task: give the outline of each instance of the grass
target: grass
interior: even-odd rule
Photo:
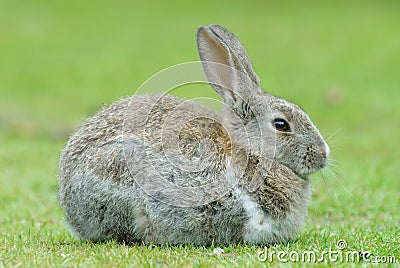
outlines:
[[[270,251],[301,252],[312,250],[320,252],[329,248],[336,249],[339,239],[348,242],[345,251],[370,251],[374,256],[395,256],[400,261],[399,203],[400,175],[399,157],[400,143],[399,105],[400,39],[398,20],[399,5],[396,1],[360,2],[335,1],[331,4],[311,1],[304,3],[275,2],[203,1],[195,4],[170,1],[166,4],[153,5],[142,2],[118,1],[111,5],[105,1],[90,3],[79,1],[6,1],[2,2],[0,12],[0,97],[0,267],[19,266],[130,266],[169,267],[188,266],[264,266],[256,257],[262,247],[243,245],[222,247],[226,255],[218,256],[212,254],[215,247],[171,246],[128,246],[115,243],[94,244],[80,241],[71,236],[64,224],[62,213],[57,203],[57,165],[59,153],[65,144],[69,133],[103,104],[134,93],[136,88],[155,72],[178,63],[197,60],[194,36],[196,26],[212,23],[223,24],[237,34],[243,42],[267,91],[300,104],[311,116],[331,145],[335,163],[323,177],[317,174],[313,181],[313,197],[305,230],[294,241],[269,247]],[[212,89],[203,87],[205,96],[212,94]],[[343,267],[349,263],[339,262]]]

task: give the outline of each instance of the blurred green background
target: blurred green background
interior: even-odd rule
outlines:
[[[164,1],[59,1],[43,0],[31,1],[8,0],[0,2],[0,222],[2,235],[23,235],[27,226],[40,233],[44,224],[59,225],[57,232],[63,237],[66,232],[56,198],[58,156],[70,133],[87,117],[91,115],[104,104],[108,104],[119,98],[132,95],[143,82],[156,72],[179,63],[198,60],[195,38],[196,28],[200,25],[221,24],[236,34],[245,46],[266,91],[296,103],[306,110],[331,145],[334,162],[324,180],[316,176],[308,228],[334,228],[344,226],[349,229],[375,226],[384,230],[398,230],[400,195],[400,166],[399,162],[400,136],[400,1],[394,1]],[[211,88],[203,87],[205,96],[213,93]],[[54,231],[48,227],[46,235],[52,236]],[[399,232],[393,234],[398,239]]]

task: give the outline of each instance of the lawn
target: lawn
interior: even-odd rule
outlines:
[[[313,196],[305,229],[297,238],[287,243],[269,246],[268,253],[282,251],[288,256],[292,252],[303,253],[309,251],[319,254],[330,249],[344,255],[348,252],[372,253],[360,263],[400,261],[400,166],[399,162],[400,144],[400,30],[399,25],[400,1],[336,1],[331,3],[319,1],[294,2],[284,1],[203,1],[194,3],[174,1],[155,3],[140,1],[89,2],[81,1],[24,1],[4,0],[0,6],[0,267],[59,266],[157,267],[262,266],[271,262],[269,258],[263,263],[257,257],[260,251],[265,255],[264,247],[245,245],[222,245],[223,255],[212,254],[216,247],[123,245],[112,242],[96,244],[76,240],[67,230],[57,200],[57,174],[59,154],[72,131],[104,104],[108,104],[119,98],[132,95],[139,86],[156,72],[179,63],[198,60],[195,39],[196,26],[214,23],[224,25],[238,36],[245,46],[266,91],[297,103],[307,111],[331,146],[332,160],[329,169],[313,176]],[[202,85],[196,95],[215,96],[211,88]],[[321,264],[350,265],[344,260],[332,260]],[[274,264],[280,263],[275,254]],[[299,260],[295,265],[305,265]]]

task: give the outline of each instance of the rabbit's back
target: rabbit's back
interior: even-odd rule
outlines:
[[[59,198],[66,215],[67,222],[74,233],[84,239],[96,240],[119,239],[126,241],[149,241],[161,243],[163,239],[170,242],[210,243],[216,239],[227,243],[241,240],[238,226],[244,223],[243,209],[238,202],[232,200],[232,192],[220,199],[220,205],[206,204],[210,200],[205,200],[204,192],[193,191],[190,195],[185,187],[200,187],[219,183],[223,178],[225,158],[231,153],[231,145],[229,136],[216,114],[197,103],[166,95],[164,96],[137,96],[120,100],[105,108],[89,119],[72,135],[61,156],[59,178]],[[226,220],[235,216],[238,222],[222,230],[217,226],[227,226]],[[185,193],[188,200],[197,200],[197,204],[185,202]]]

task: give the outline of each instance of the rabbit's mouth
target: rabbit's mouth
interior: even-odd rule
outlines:
[[[301,162],[295,167],[294,172],[299,176],[303,178],[304,178],[314,173],[323,169],[327,166],[327,161],[325,157],[318,158],[314,156],[308,156],[304,157],[302,162]]]
[[[324,168],[327,165],[322,165],[321,167],[313,168],[305,168],[301,169],[298,171],[294,171],[295,174],[305,180],[309,180],[310,176],[311,175]]]

